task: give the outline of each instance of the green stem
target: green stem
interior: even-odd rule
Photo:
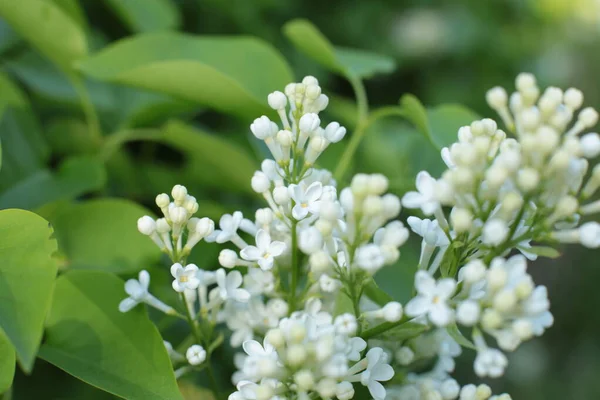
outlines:
[[[389,106],[378,109],[372,112],[367,118],[360,120],[339,162],[334,174],[335,178],[338,182],[343,179],[346,172],[357,150],[359,145],[363,138],[369,126],[379,119],[391,116],[395,116],[404,117],[405,115],[402,109],[397,106]]]
[[[368,114],[368,102],[365,88],[362,80],[354,76],[349,76],[348,79],[352,87],[355,94],[356,99],[358,108],[358,120],[360,121],[366,119]]]
[[[155,141],[161,138],[162,132],[157,129],[128,129],[119,131],[107,136],[100,152],[100,157],[103,161],[107,161],[123,144],[132,141],[138,141],[142,140]]]
[[[206,362],[207,368],[207,374],[211,383],[212,390],[215,396],[215,399],[220,399],[220,388],[218,382],[214,373],[214,370],[211,362],[210,357],[209,357]]]
[[[73,75],[68,77],[69,78],[81,102],[82,109],[84,113],[92,139],[99,145],[101,144],[103,139],[99,119],[94,106],[92,102],[88,91],[80,77]]]
[[[292,216],[291,231],[291,244],[292,258],[291,273],[290,294],[289,292],[290,300],[289,302],[290,306],[290,312],[295,311],[296,305],[296,298],[297,288],[299,277],[300,268],[299,263],[299,257],[297,249],[298,245],[297,230],[297,221]]]
[[[370,339],[394,328],[402,325],[410,320],[411,318],[405,315],[400,321],[394,322],[386,322],[365,331],[359,336],[365,340]]]

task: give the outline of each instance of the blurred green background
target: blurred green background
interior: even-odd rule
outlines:
[[[600,3],[596,0],[466,0],[440,1],[371,0],[367,1],[315,0],[172,0],[170,8],[158,11],[140,1],[135,12],[121,5],[130,0],[54,0],[59,5],[79,16],[94,49],[135,33],[159,29],[172,29],[200,35],[252,35],[273,44],[287,59],[298,79],[307,74],[316,76],[327,93],[333,93],[331,117],[339,117],[352,126],[348,112],[334,106],[352,98],[352,88],[345,80],[332,74],[298,52],[282,34],[281,27],[292,18],[308,18],[336,45],[365,49],[394,58],[398,67],[393,73],[368,80],[366,86],[371,106],[396,104],[401,95],[412,92],[428,107],[443,103],[462,103],[483,116],[494,117],[484,102],[485,91],[496,84],[512,88],[514,76],[521,71],[534,72],[542,86],[577,87],[584,91],[587,105],[600,106],[597,74],[600,57]],[[531,270],[537,282],[548,286],[556,324],[542,338],[525,344],[510,358],[510,367],[504,379],[488,382],[496,392],[507,391],[516,399],[600,399],[600,300],[597,255],[590,251],[564,247],[561,259],[537,262]],[[58,203],[38,201],[34,189],[37,181],[22,184],[44,168],[58,174],[59,165],[71,154],[85,154],[94,145],[87,142],[82,107],[72,86],[51,63],[36,53],[0,18],[0,69],[26,93],[32,110],[3,116],[0,127],[5,162],[0,177],[0,208],[15,207],[34,209],[48,216]],[[219,173],[193,161],[194,173],[183,167],[190,159],[176,146],[141,141],[131,143],[107,157],[106,171],[98,171],[98,181],[85,190],[85,197],[107,196],[128,198],[151,207],[155,193],[166,191],[175,183],[185,183],[201,202],[201,212],[217,219],[219,214],[237,209],[251,210],[254,203],[249,188],[223,181]],[[250,119],[229,116],[177,99],[144,100],[147,107],[137,107],[141,92],[90,80],[87,84],[105,134],[118,130],[126,114],[136,129],[158,126],[175,115],[232,143],[250,148],[257,160],[266,155],[249,136]],[[18,374],[14,393],[18,399],[82,399],[111,397],[91,389],[40,361],[32,378]],[[393,153],[402,151],[402,141],[397,141],[398,131],[411,129],[398,121],[371,128],[353,163],[356,171],[401,172],[404,164]],[[410,272],[385,271],[386,290],[393,292],[409,285]],[[462,384],[476,379],[470,373],[473,356],[467,350],[456,377]],[[214,265],[217,248],[201,247],[202,259]],[[332,168],[342,146],[322,163]],[[79,2],[83,14],[71,7]]]

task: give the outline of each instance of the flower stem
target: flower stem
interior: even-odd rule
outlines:
[[[411,318],[405,315],[402,319],[396,322],[386,322],[369,329],[363,332],[360,336],[365,340],[367,340],[386,332],[394,328],[402,325],[410,320]]]
[[[289,302],[290,306],[290,312],[295,311],[296,305],[296,297],[300,268],[299,263],[298,250],[297,223],[296,219],[292,217],[291,228],[291,244],[292,258],[291,273],[290,294],[289,292],[290,300]]]
[[[99,119],[88,91],[82,79],[78,76],[70,74],[69,79],[75,90],[81,102],[81,106],[84,113],[90,134],[92,139],[97,145],[101,144],[103,139]]]

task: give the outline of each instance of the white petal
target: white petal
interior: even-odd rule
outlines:
[[[296,203],[300,203],[304,200],[303,192],[299,185],[293,184],[288,187],[288,188],[290,196]]]
[[[422,315],[428,311],[431,305],[431,301],[427,298],[422,296],[417,296],[409,301],[405,308],[406,314],[410,316],[418,316]]]
[[[305,208],[300,205],[301,204],[297,204],[293,207],[292,211],[292,215],[296,220],[300,220],[306,217],[308,213],[308,208]]]
[[[313,202],[317,200],[321,197],[322,193],[322,183],[318,181],[316,181],[311,184],[307,189],[305,195],[305,199],[306,199],[308,203]]]
[[[138,281],[134,279],[130,279],[126,281],[125,286],[125,291],[129,296],[136,297],[143,293],[145,291],[144,290]]]
[[[444,300],[449,299],[454,292],[456,287],[456,283],[454,279],[448,278],[439,280],[435,289],[436,294]]]
[[[174,278],[177,278],[181,273],[183,269],[182,265],[178,263],[176,263],[172,265],[170,270],[171,274]]]
[[[434,278],[432,277],[425,271],[420,270],[416,273],[415,278],[415,287],[419,293],[424,294],[433,295],[436,288],[436,283]]]
[[[380,383],[376,381],[369,381],[368,386],[369,391],[374,400],[384,400],[386,396],[386,391],[383,385]]]
[[[131,298],[126,298],[120,302],[119,307],[119,311],[123,313],[130,311],[133,308],[138,304],[138,302]]]
[[[233,217],[229,214],[224,214],[220,219],[219,224],[220,228],[224,231],[231,231],[233,226]]]
[[[241,250],[240,254],[243,259],[250,261],[255,261],[261,258],[262,257],[262,253],[257,247],[253,246],[248,246]]]
[[[279,241],[275,241],[270,244],[268,251],[273,257],[276,257],[280,255],[285,251],[287,246],[284,242]]]
[[[377,364],[371,371],[371,375],[372,379],[379,381],[387,381],[393,378],[394,374],[394,370],[390,365],[386,364]]]
[[[272,269],[273,267],[274,261],[273,257],[269,257],[267,258],[262,258],[258,259],[258,263],[260,268],[264,271],[267,271]]]
[[[424,195],[429,197],[433,193],[434,189],[434,185],[433,184],[435,181],[427,171],[422,171],[417,174],[416,181],[416,187],[418,191]]]
[[[175,291],[179,293],[181,293],[185,290],[185,286],[184,288],[177,279],[172,282],[172,286]]]
[[[242,346],[244,350],[248,355],[253,356],[257,356],[264,355],[264,350],[261,344],[258,342],[254,340],[249,340],[244,342]]]
[[[242,283],[243,279],[241,273],[238,271],[234,270],[227,275],[227,281],[226,285],[229,291],[230,290],[231,290],[239,287]]]
[[[428,316],[432,323],[433,323],[437,326],[446,326],[452,321],[453,317],[451,309],[447,305],[443,303],[439,303],[437,304],[433,304],[430,308]]]
[[[420,193],[413,191],[409,192],[408,192],[403,196],[402,201],[402,205],[407,208],[419,208],[424,201],[423,197]]]
[[[256,235],[256,245],[261,252],[263,253],[267,251],[271,242],[271,238],[269,233],[261,228]]]
[[[243,289],[235,289],[232,294],[232,297],[236,300],[240,302],[247,303],[250,299],[250,293],[247,291]]]
[[[145,270],[141,270],[143,271],[140,271],[138,278],[139,281],[141,286],[146,290],[148,289],[150,281],[150,277],[149,273]]]

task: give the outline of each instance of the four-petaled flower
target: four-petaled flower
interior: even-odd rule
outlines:
[[[231,299],[241,302],[248,302],[250,298],[250,294],[247,290],[239,288],[243,281],[242,274],[238,271],[231,271],[228,275],[223,268],[216,271],[216,279],[218,287],[218,296],[224,301]]]
[[[380,348],[376,347],[369,350],[366,355],[368,363],[366,370],[361,373],[361,383],[365,386],[367,386],[372,397],[376,400],[383,400],[386,396],[386,391],[384,387],[380,382],[384,381],[388,381],[394,377],[394,370],[387,362],[387,354]]]
[[[174,290],[180,293],[185,291],[185,289],[189,289],[193,290],[197,289],[200,283],[199,279],[197,277],[198,268],[195,264],[190,264],[185,267],[178,263],[172,265],[171,270],[171,275],[175,278],[172,284]]]
[[[432,215],[440,205],[435,196],[436,188],[436,181],[427,171],[422,171],[418,173],[416,180],[416,187],[418,191],[412,191],[405,194],[402,199],[403,206],[410,208],[421,208],[421,209],[425,215]]]
[[[125,284],[125,291],[130,297],[126,298],[119,303],[119,310],[124,313],[130,310],[140,303],[145,302],[147,297],[149,296],[148,289],[150,281],[150,274],[144,270],[139,273],[139,280],[129,279]]]
[[[292,215],[296,220],[300,220],[306,217],[309,213],[316,214],[319,212],[320,200],[319,200],[323,192],[323,188],[322,183],[317,181],[308,186],[304,191],[300,185],[295,185],[293,184],[289,186],[290,196],[294,201],[295,204],[292,210]]]
[[[451,309],[446,303],[454,293],[456,286],[456,282],[450,278],[445,278],[436,282],[434,278],[424,271],[418,271],[415,277],[415,286],[419,295],[410,300],[406,307],[406,314],[415,317],[421,316],[426,314],[431,322],[438,326],[446,326],[453,320],[453,314]]]
[[[267,231],[260,229],[256,235],[256,246],[248,246],[240,251],[241,257],[249,261],[256,261],[262,270],[270,270],[273,268],[274,258],[279,256],[286,250],[286,244],[279,241],[271,241],[271,236]]]
[[[213,231],[216,235],[215,240],[218,243],[224,243],[230,240],[237,232],[243,219],[243,214],[239,211],[237,211],[232,214],[224,214],[220,219],[219,224],[220,230]]]

